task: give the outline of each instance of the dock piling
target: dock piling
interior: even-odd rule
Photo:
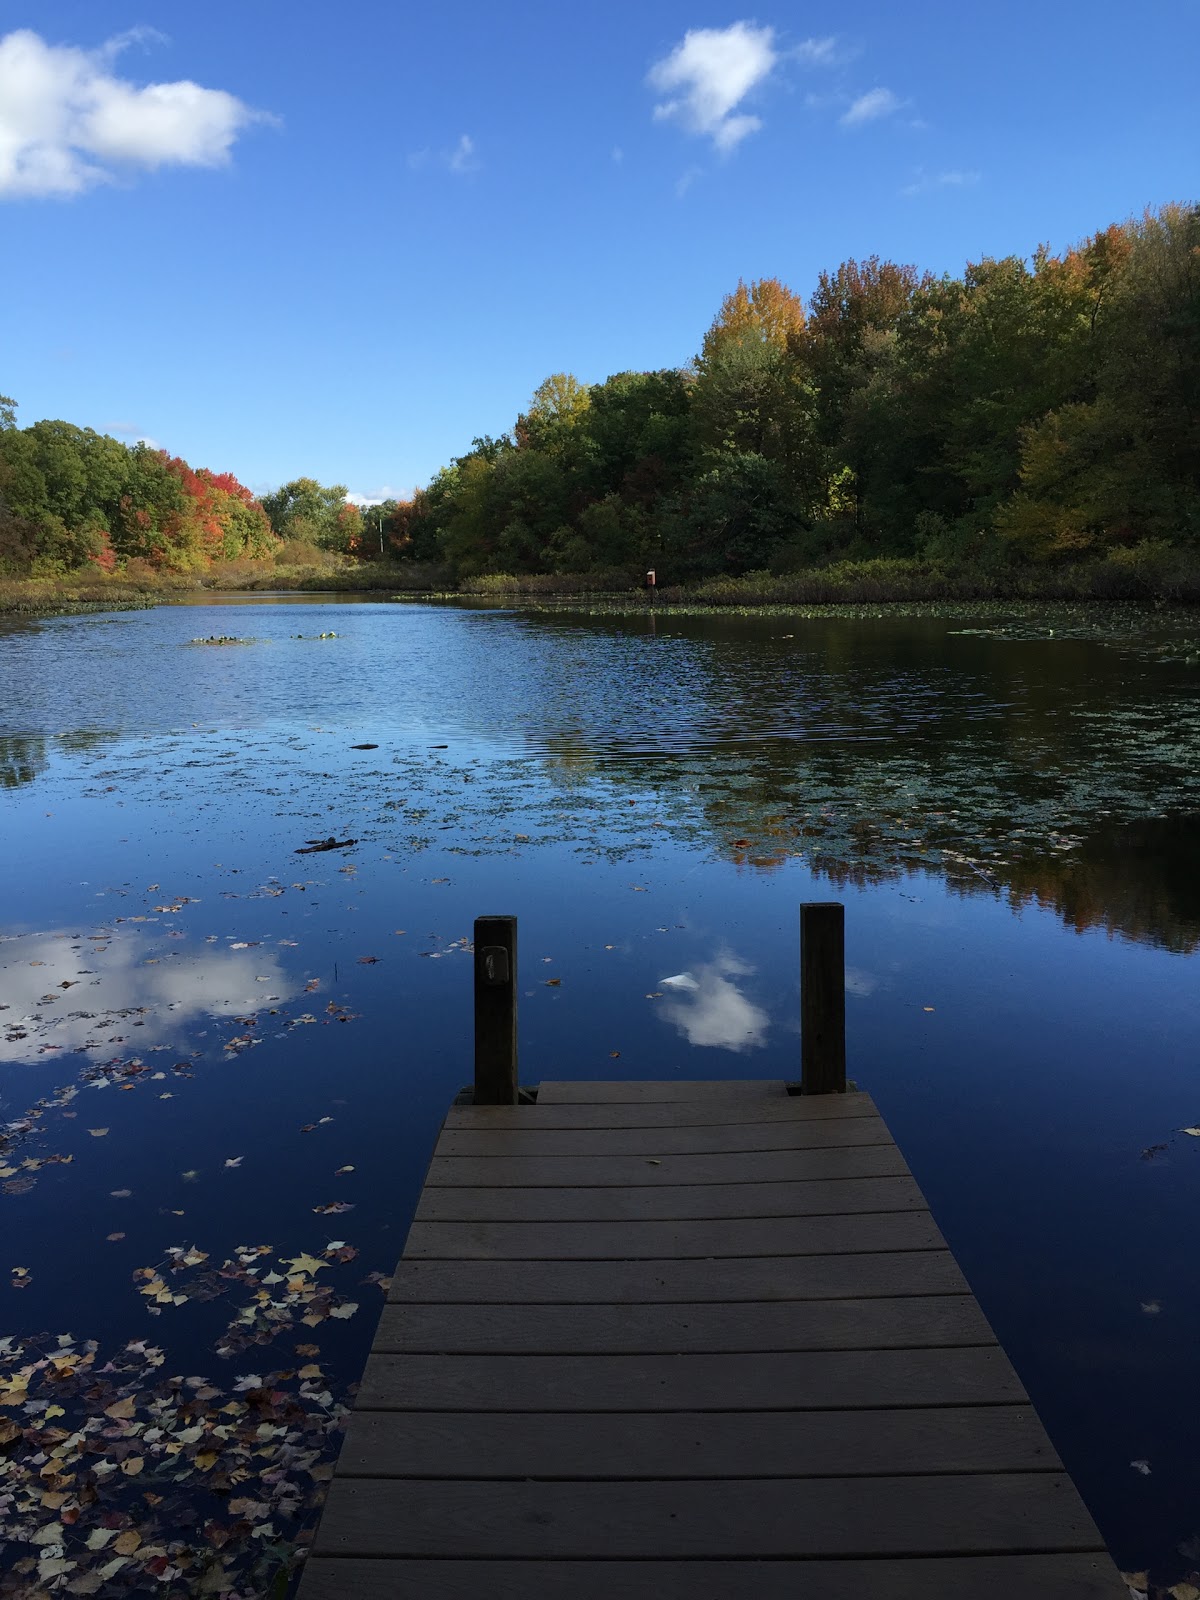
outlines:
[[[846,1093],[844,927],[844,906],[839,903],[807,902],[800,906],[801,956],[801,1094],[806,1095]]]
[[[517,949],[517,920],[515,916],[478,917],[474,924],[474,994],[475,1062],[474,1100],[477,1105],[516,1105],[518,1100],[517,1018],[516,1011]]]

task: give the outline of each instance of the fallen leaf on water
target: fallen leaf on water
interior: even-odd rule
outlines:
[[[88,1131],[92,1137],[102,1137],[107,1135],[110,1130],[105,1126],[100,1128],[90,1128]]]
[[[341,1175],[353,1172],[355,1169],[354,1165],[349,1164],[341,1167],[335,1170],[335,1175]]]
[[[127,1188],[122,1189],[116,1189],[110,1192],[111,1197],[118,1198],[130,1198],[133,1191]]]
[[[227,1158],[224,1163],[225,1168],[234,1168],[239,1167],[244,1159],[243,1155],[235,1158]]]
[[[109,1233],[106,1237],[109,1242],[114,1242],[122,1240],[127,1236],[124,1232],[117,1231]]]
[[[320,1269],[330,1264],[326,1261],[306,1253],[302,1253],[294,1258],[281,1258],[293,1273],[311,1275]]]
[[[1200,1137],[1200,1127],[1196,1126],[1190,1126],[1176,1130],[1182,1133],[1196,1137]]]
[[[610,1051],[610,1058],[616,1058],[620,1057],[621,1052],[617,1050],[612,1050],[614,1051]]]
[[[1148,1461],[1140,1459],[1130,1461],[1130,1466],[1141,1474],[1146,1476],[1150,1475],[1151,1471]]]
[[[544,980],[545,986],[556,987],[561,985],[562,980],[559,978],[552,978],[547,980]]]
[[[353,1208],[353,1204],[343,1201],[337,1201],[330,1203],[316,1206],[312,1208],[315,1214],[328,1215],[341,1214]]]
[[[143,1470],[145,1463],[144,1458],[139,1456],[134,1456],[126,1459],[121,1465],[121,1471],[128,1476],[133,1476],[138,1474]]]
[[[359,964],[377,964],[380,958],[373,956],[366,956],[357,958]]]
[[[935,1007],[931,1006],[925,1006],[921,1009],[926,1012],[935,1012]]]
[[[1140,1303],[1140,1307],[1142,1312],[1148,1315],[1158,1315],[1161,1311],[1161,1303],[1153,1299],[1153,1301]]]

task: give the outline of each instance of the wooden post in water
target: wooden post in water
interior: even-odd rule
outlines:
[[[845,1027],[844,906],[839,903],[802,903],[800,909],[801,953],[801,1093],[805,1095],[846,1092]]]
[[[474,1100],[476,1105],[512,1105],[518,1102],[517,1021],[516,1015],[517,919],[513,916],[478,917],[474,924],[474,1001],[475,1069]]]

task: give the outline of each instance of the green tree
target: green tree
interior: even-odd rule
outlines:
[[[344,485],[323,486],[313,477],[301,477],[287,483],[263,498],[261,503],[274,531],[281,539],[312,544],[324,549],[347,550],[352,534],[351,520],[344,515],[347,491]]]

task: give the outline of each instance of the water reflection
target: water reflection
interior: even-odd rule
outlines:
[[[49,931],[0,937],[0,979],[5,1003],[0,1021],[0,1062],[30,1061],[53,1052],[112,1053],[113,1047],[129,1043],[141,1049],[178,1045],[201,1036],[190,1025],[201,1017],[226,1018],[288,1000],[298,989],[275,955],[266,950],[242,951],[218,947],[192,953],[164,951],[140,933],[126,928],[118,935],[105,928],[82,942],[77,933]]]
[[[0,734],[0,788],[13,789],[32,783],[47,770],[52,750],[77,755],[101,749],[118,738],[119,734],[109,730],[82,729],[60,733],[51,737],[29,734]]]
[[[692,1045],[741,1052],[761,1047],[766,1043],[769,1015],[739,988],[737,980],[753,976],[754,968],[729,951],[719,953],[711,962],[697,964],[693,969],[660,979],[658,986],[665,996],[659,1014]]]

